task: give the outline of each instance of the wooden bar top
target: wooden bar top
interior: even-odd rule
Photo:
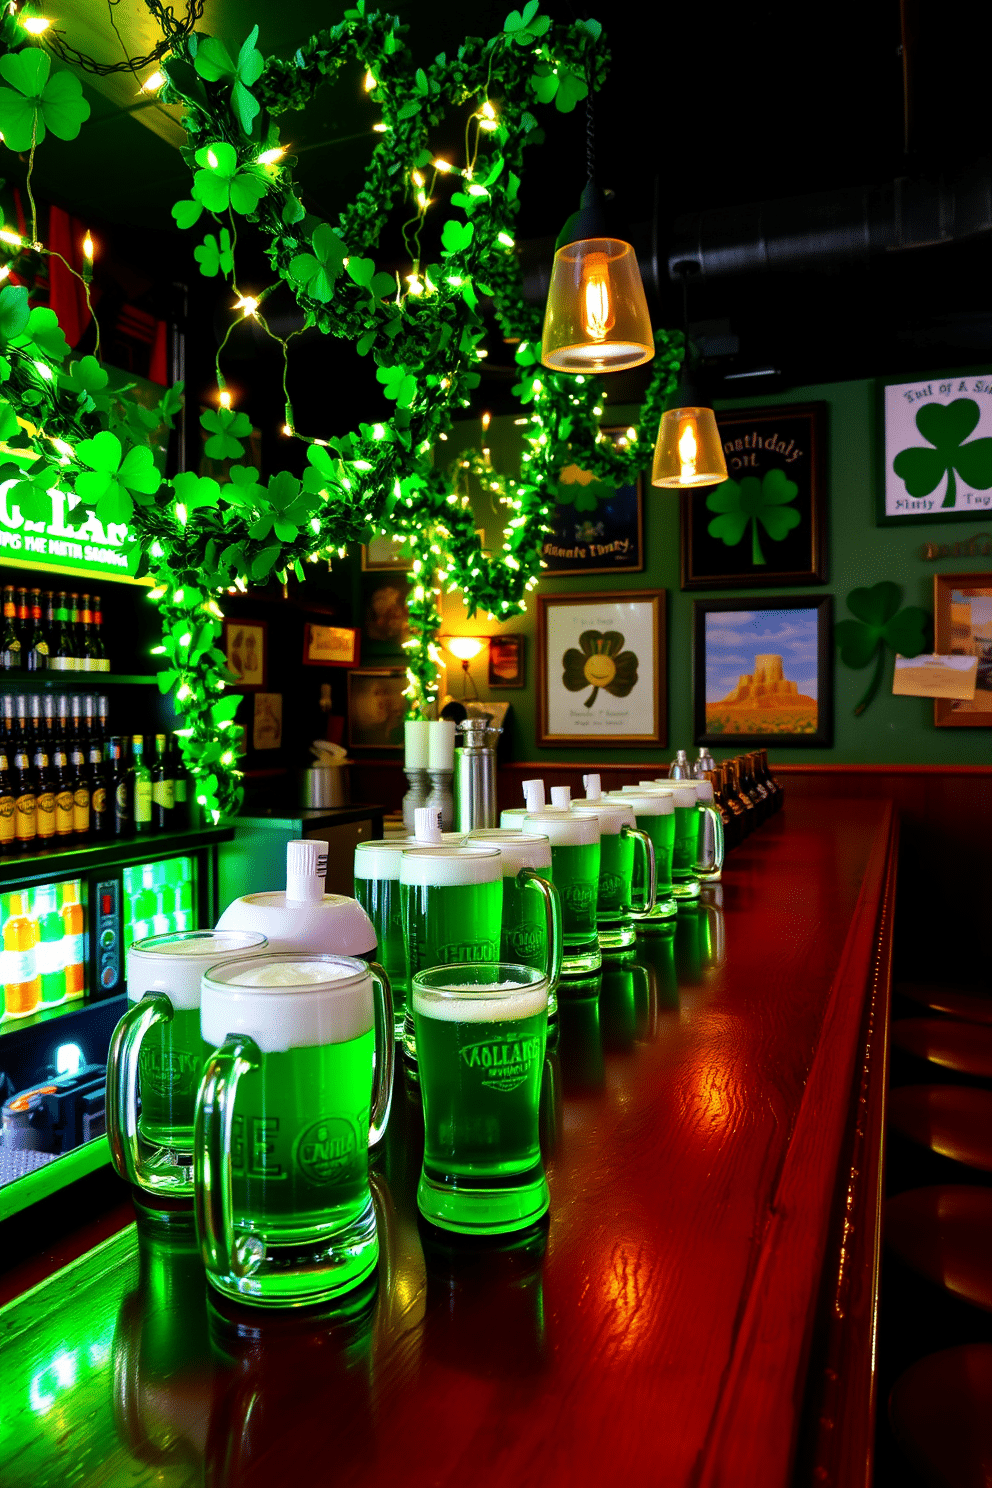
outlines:
[[[550,1226],[499,1245],[442,1237],[418,1225],[414,1198],[422,1138],[416,1085],[398,1083],[388,1143],[374,1164],[382,1246],[378,1292],[354,1299],[348,1318],[311,1311],[285,1315],[205,1304],[203,1274],[188,1234],[169,1241],[165,1223],[127,1231],[1,1312],[5,1407],[0,1425],[0,1477],[6,1488],[117,1483],[406,1485],[410,1488],[563,1485],[771,1488],[794,1481],[800,1422],[823,1285],[832,1272],[831,1231],[864,1064],[865,1020],[884,973],[881,924],[890,884],[895,825],[888,802],[797,800],[732,854],[711,901],[680,916],[672,936],[638,941],[636,960],[562,996],[560,1030],[546,1066],[544,1119],[551,1201]]]

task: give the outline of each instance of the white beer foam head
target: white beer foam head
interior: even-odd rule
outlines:
[[[217,922],[217,928],[256,931],[266,935],[270,951],[363,956],[374,954],[376,946],[376,935],[371,920],[355,899],[326,893],[322,900],[302,903],[288,900],[285,893],[276,891],[245,895],[229,904]]]
[[[670,794],[659,791],[636,791],[625,787],[617,797],[612,794],[606,799],[620,801],[633,807],[636,816],[667,815],[674,813],[674,802]]]
[[[692,808],[697,804],[698,798],[694,782],[664,782],[652,788],[664,794],[672,795],[676,808],[681,809]]]
[[[506,830],[522,830],[524,819],[528,813],[528,807],[503,809],[500,816],[500,828]]]
[[[335,956],[318,957],[271,953],[264,957],[232,960],[210,969],[203,977],[201,997],[201,1033],[207,1044],[218,1048],[230,1034],[251,1037],[264,1053],[280,1053],[293,1048],[347,1042],[373,1029],[372,976],[363,961]]]
[[[400,862],[403,852],[413,847],[427,845],[412,836],[365,841],[356,845],[355,853],[354,874],[355,879],[399,879]],[[440,844],[445,845],[460,845],[466,841],[466,834],[455,832],[441,833]]]
[[[619,835],[623,826],[635,827],[636,823],[634,811],[626,802],[601,800],[587,804],[579,802],[571,808],[576,816],[591,815],[598,820],[601,834],[605,836]]]
[[[498,850],[472,846],[410,847],[403,853],[400,868],[400,882],[404,884],[443,887],[484,884],[502,879],[502,869]]]
[[[715,799],[713,784],[709,781],[695,781],[694,784],[698,800],[707,803],[713,803]]]
[[[267,950],[265,935],[231,930],[205,930],[161,935],[136,942],[128,949],[126,969],[127,993],[129,1001],[136,1002],[148,993],[165,993],[177,1012],[199,1008],[201,982],[205,970],[229,957],[243,958]]]
[[[441,995],[414,987],[412,995],[412,1005],[415,1012],[438,1021],[462,1023],[484,1023],[513,1021],[541,1014],[547,1010],[548,992],[546,981],[534,986],[521,986],[512,982],[495,983],[481,989],[477,983],[458,983],[458,966],[452,966],[452,982],[446,990],[457,995]]]
[[[592,815],[579,816],[569,811],[548,810],[540,813],[528,814],[524,821],[523,831],[547,836],[553,846],[581,846],[598,842],[600,838],[599,821]]]
[[[551,868],[551,850],[550,841],[546,834],[526,833],[521,831],[501,829],[476,829],[469,833],[467,841],[470,845],[474,843],[484,846],[497,847],[500,852],[503,877],[515,877],[524,866],[539,870]]]

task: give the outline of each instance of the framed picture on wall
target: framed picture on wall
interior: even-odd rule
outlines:
[[[303,664],[307,666],[330,667],[352,667],[358,665],[360,654],[360,632],[351,628],[305,623],[304,634]]]
[[[716,486],[680,492],[681,582],[682,590],[820,584],[827,578],[825,455],[826,449],[826,403],[718,412],[717,421],[730,478]]]
[[[407,704],[404,694],[408,684],[406,669],[356,669],[348,671],[348,747],[356,748],[402,749],[404,742],[403,722]]]
[[[833,696],[832,687],[832,597],[702,600],[694,602],[694,738],[696,743],[731,747],[828,746],[832,743]]]
[[[363,571],[411,571],[413,559],[406,546],[396,541],[390,536],[375,536],[370,543],[361,545],[361,567]]]
[[[633,482],[619,487],[601,480],[572,463],[560,472],[551,519],[552,531],[544,537],[542,552],[546,576],[640,572],[644,567],[644,522],[642,481],[640,476]],[[626,440],[626,430],[608,427],[603,434],[616,440]]]
[[[488,660],[488,684],[490,688],[523,688],[525,684],[524,657],[525,637],[520,634],[498,634],[490,637]]]
[[[667,682],[665,590],[590,593],[537,597],[537,638],[538,744],[545,746],[661,746],[667,742]]]
[[[228,668],[238,680],[232,686],[245,690],[263,690],[267,679],[267,624],[263,621],[247,621],[225,620],[223,627],[223,646]]]
[[[361,575],[361,654],[366,661],[403,657],[403,644],[410,636],[408,609],[410,578],[404,573],[373,572]]]
[[[942,374],[907,382],[880,382],[878,419],[881,473],[877,485],[877,521],[879,525],[942,521],[971,521],[992,514],[992,373]]]
[[[992,571],[981,573],[940,574],[934,576],[934,625],[935,649],[939,655],[973,657],[977,660],[974,697],[971,701],[936,698],[934,702],[934,723],[941,727],[992,727]]]

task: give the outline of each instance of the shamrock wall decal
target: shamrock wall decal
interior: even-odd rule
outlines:
[[[857,588],[847,596],[847,607],[857,619],[839,621],[835,627],[835,638],[843,663],[854,668],[863,668],[877,655],[877,665],[868,689],[853,710],[856,717],[866,709],[878,690],[884,669],[886,646],[906,657],[916,657],[927,648],[930,616],[917,605],[900,609],[901,587],[891,582],[883,581],[869,589]]]
[[[787,478],[783,470],[777,467],[768,470],[760,481],[756,476],[746,476],[739,482],[729,478],[707,496],[706,505],[709,510],[719,513],[708,525],[708,533],[729,547],[739,544],[750,524],[752,538],[752,563],[763,566],[766,561],[759,542],[759,521],[772,541],[780,541],[801,522],[800,514],[788,505],[798,495],[798,485]]]
[[[899,452],[893,460],[893,471],[905,482],[907,493],[915,499],[935,491],[946,473],[947,483],[941,508],[953,508],[956,503],[956,472],[968,486],[981,491],[992,487],[992,438],[968,439],[980,420],[980,406],[971,398],[958,398],[948,404],[926,403],[916,414],[916,428],[932,448],[910,447]]]
[[[621,698],[629,695],[638,680],[638,659],[635,653],[623,650],[625,637],[620,633],[613,631],[601,632],[589,629],[579,636],[579,649],[569,648],[563,656],[563,684],[567,690],[577,692],[590,685],[593,691],[583,704],[587,709],[592,707],[600,689],[605,690],[613,696]]]
[[[0,87],[0,130],[8,147],[16,152],[27,151],[44,140],[47,130],[66,141],[75,139],[90,113],[90,105],[83,96],[81,84],[74,74],[62,70],[50,77],[51,59],[47,53],[35,47],[28,47],[23,50],[0,57],[0,74],[11,87]]]

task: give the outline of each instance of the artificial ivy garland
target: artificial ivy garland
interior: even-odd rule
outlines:
[[[235,57],[221,40],[192,33],[164,60],[165,100],[184,103],[193,191],[173,209],[179,226],[191,229],[207,213],[213,229],[194,252],[203,273],[229,279],[237,312],[263,318],[263,298],[242,295],[236,277],[238,218],[254,220],[266,235],[272,267],[293,290],[308,324],[355,342],[359,355],[371,354],[394,415],[342,436],[307,440],[308,469],[302,480],[282,471],[263,483],[253,468],[235,463],[225,484],[189,472],[163,482],[153,450],[181,403],[175,388],[152,414],[123,392],[106,394],[106,374],[92,357],[73,362],[51,311],[29,308],[25,289],[0,290],[0,373],[17,429],[3,446],[19,480],[15,493],[25,516],[41,513],[42,493],[55,488],[75,497],[69,522],[126,523],[136,538],[131,572],[152,572],[163,621],[162,691],[173,691],[186,722],[183,745],[203,806],[216,817],[237,809],[240,795],[229,733],[240,698],[223,695],[228,676],[218,642],[222,617],[216,596],[233,583],[245,586],[331,556],[379,531],[406,540],[415,564],[409,668],[411,712],[424,713],[437,694],[437,596],[442,586],[462,591],[471,614],[480,607],[499,619],[525,606],[525,590],[535,587],[558,471],[571,462],[619,484],[642,468],[680,357],[681,338],[658,332],[655,368],[639,424],[623,448],[601,437],[602,381],[548,373],[539,361],[540,313],[523,301],[513,239],[524,148],[541,139],[533,106],[551,103],[568,112],[604,79],[607,57],[597,21],[555,27],[532,0],[489,42],[468,39],[455,56],[416,69],[397,18],[365,11],[362,0],[337,25],[313,38],[288,61],[261,58],[255,28]],[[500,553],[490,560],[482,552],[467,499],[430,463],[432,451],[479,384],[482,295],[492,296],[500,328],[518,344],[519,396],[531,408],[520,480],[497,476],[479,456],[467,461],[513,508]],[[302,104],[347,64],[359,65],[383,116],[364,187],[333,226],[308,213],[296,193],[273,118]],[[404,195],[413,199],[405,236],[413,264],[405,286],[376,268],[374,255],[391,210]],[[224,406],[203,413],[208,457],[241,460],[248,417]],[[449,107],[470,108],[466,160],[458,164],[433,157],[427,135]],[[429,207],[448,179],[456,183],[436,265],[420,262],[420,233]],[[44,114],[48,89],[65,109],[73,76],[45,71],[45,92],[13,102]],[[0,70],[26,50],[26,38],[6,14],[0,29]],[[287,394],[286,423],[297,434]],[[0,128],[7,101],[0,87]]]

